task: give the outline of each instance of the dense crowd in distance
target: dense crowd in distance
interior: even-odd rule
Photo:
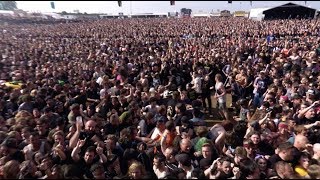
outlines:
[[[320,179],[320,122],[319,87],[320,24],[318,19],[255,21],[244,18],[176,18],[87,20],[66,22],[54,20],[39,20],[21,21],[15,18],[1,18],[0,30],[0,87],[0,177],[4,179],[18,178],[24,179],[228,179]],[[221,120],[212,127],[207,119]],[[232,96],[232,102],[227,104],[227,94]]]

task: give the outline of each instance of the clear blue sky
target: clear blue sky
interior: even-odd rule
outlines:
[[[231,5],[226,1],[176,1],[174,6],[170,6],[170,1],[122,1],[122,7],[118,7],[117,1],[53,1],[55,4],[55,9],[51,9],[50,2],[52,1],[17,1],[18,8],[29,11],[38,12],[59,12],[63,11],[72,12],[75,10],[79,10],[80,12],[95,13],[110,13],[117,14],[120,12],[126,13],[124,14],[130,13],[130,9],[134,13],[164,13],[177,11],[179,12],[181,8],[191,8],[195,12],[203,11],[205,12],[216,11],[217,9],[222,10],[226,9],[231,11],[244,10],[248,11],[252,8],[272,7],[290,2],[296,3],[301,5],[305,5],[305,1],[253,1],[250,7],[250,1],[233,1]],[[317,9],[320,9],[320,1],[307,1],[306,7],[307,6]]]

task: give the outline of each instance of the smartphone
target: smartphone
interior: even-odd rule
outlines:
[[[78,123],[82,125],[83,124],[82,120],[82,116],[77,116],[76,119],[76,123]]]

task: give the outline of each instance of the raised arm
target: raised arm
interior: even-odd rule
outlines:
[[[74,161],[77,162],[81,159],[80,158],[79,154],[81,150],[81,148],[85,143],[86,139],[84,140],[80,140],[78,141],[76,146],[72,151],[71,156]]]

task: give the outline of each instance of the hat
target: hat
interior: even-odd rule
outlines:
[[[172,96],[172,91],[165,90],[163,94],[163,98],[167,98]]]
[[[307,92],[307,94],[314,95],[315,95],[315,91],[311,89],[310,88]]]
[[[281,122],[280,124],[279,122],[278,129],[283,128],[284,129],[288,129],[288,125],[285,123]]]
[[[176,161],[182,164],[183,165],[187,165],[185,166],[191,165],[191,160],[188,154],[184,153],[180,154],[179,154],[175,156]]]
[[[285,102],[289,101],[289,100],[288,96],[281,96],[280,98],[284,100]]]
[[[9,138],[5,140],[1,145],[6,147],[9,148],[17,148],[17,140],[13,138]]]

